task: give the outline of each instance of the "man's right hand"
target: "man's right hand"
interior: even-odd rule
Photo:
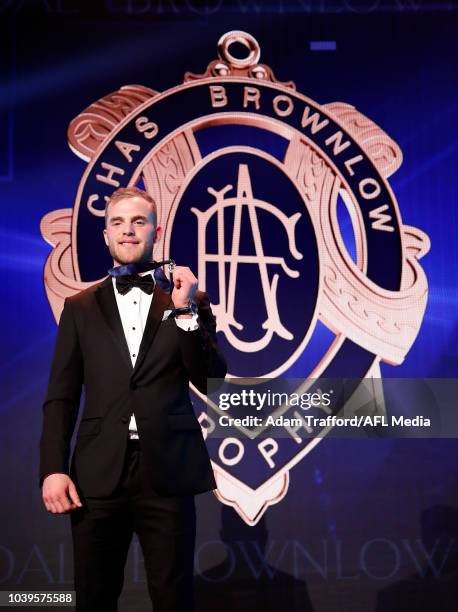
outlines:
[[[42,487],[42,496],[44,504],[47,510],[52,513],[65,513],[82,506],[75,486],[72,480],[67,474],[59,473],[49,474],[44,480]]]

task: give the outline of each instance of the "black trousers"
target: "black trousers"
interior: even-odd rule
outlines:
[[[83,507],[71,512],[75,583],[77,610],[81,612],[115,612],[124,581],[124,568],[133,533],[137,532],[144,559],[148,589],[153,605],[154,612],[194,612],[193,587],[193,566],[196,528],[194,496],[162,497],[156,494],[148,482],[141,465],[141,452],[138,441],[129,440],[122,476],[116,490],[107,498],[82,498]]]

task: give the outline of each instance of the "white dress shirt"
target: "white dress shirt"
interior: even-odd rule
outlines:
[[[119,293],[116,287],[116,280],[114,276],[112,280],[117,304],[133,367],[135,364],[152,300],[153,294],[148,294],[138,287],[132,287],[127,294],[123,294]],[[177,325],[185,331],[195,331],[198,327],[198,321],[197,314],[193,314],[191,318],[187,318],[175,319]],[[130,418],[129,429],[129,437],[132,439],[138,439],[137,425],[133,413]],[[172,311],[167,309],[164,313],[163,320],[167,318]],[[154,281],[154,275],[150,272],[146,272],[142,274],[151,274]]]

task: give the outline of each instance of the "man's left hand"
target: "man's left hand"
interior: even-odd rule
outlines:
[[[190,300],[192,301],[196,292],[198,284],[198,280],[191,271],[189,267],[177,266],[173,270],[173,278],[174,288],[172,292],[172,300],[175,308],[183,308],[188,306]]]

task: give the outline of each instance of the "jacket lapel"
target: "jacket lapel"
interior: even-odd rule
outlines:
[[[133,368],[119,313],[113,288],[111,275],[98,286],[95,293],[100,309],[113,335],[113,337],[131,373]]]
[[[151,303],[137,358],[133,372],[133,376],[137,373],[153,341],[159,327],[162,321],[164,311],[169,308],[173,308],[173,304],[170,295],[162,290],[156,282]]]
[[[113,287],[111,275],[97,287],[95,295],[101,311],[110,329],[114,339],[126,363],[131,374],[135,375],[139,369],[153,341],[163,317],[164,310],[174,307],[170,295],[162,290],[156,282],[139,351],[134,368],[133,367],[127,343],[125,337]]]

